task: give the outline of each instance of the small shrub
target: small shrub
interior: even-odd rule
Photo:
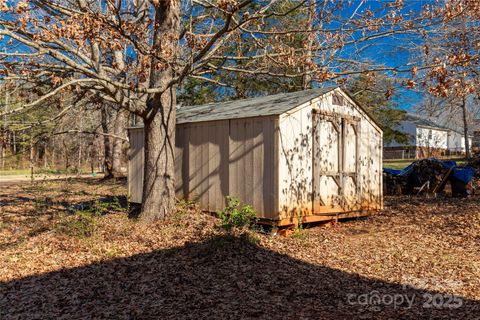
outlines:
[[[55,226],[55,230],[57,233],[85,238],[93,235],[97,221],[95,217],[91,213],[82,211],[78,211],[73,215],[67,217],[61,221]]]
[[[240,209],[240,202],[238,198],[227,196],[227,204],[226,208],[222,211],[218,212],[218,215],[222,222],[222,227],[228,230],[234,227],[239,228],[248,228],[253,226],[257,222],[256,214],[252,206],[248,205],[243,205]]]

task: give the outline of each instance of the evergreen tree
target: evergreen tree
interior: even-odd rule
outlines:
[[[409,135],[399,130],[400,122],[406,118],[406,111],[400,109],[396,106],[394,101],[395,91],[395,81],[387,76],[381,76],[371,77],[367,74],[362,74],[348,84],[348,89],[356,101],[365,108],[369,113],[380,125],[383,131],[384,144],[386,145],[392,142],[396,142],[404,144],[409,142]]]

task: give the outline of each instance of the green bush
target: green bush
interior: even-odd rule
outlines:
[[[222,222],[222,226],[226,229],[230,229],[234,227],[239,228],[248,228],[254,225],[257,221],[256,214],[254,210],[251,205],[246,205],[240,206],[240,202],[238,198],[227,196],[227,204],[226,208],[222,211],[218,212],[218,215]]]

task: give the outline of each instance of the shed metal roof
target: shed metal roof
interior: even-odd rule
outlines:
[[[177,124],[197,122],[221,120],[273,115],[279,115],[329,92],[338,87],[336,86],[331,86],[327,87],[287,93],[283,93],[260,97],[216,103],[212,103],[203,105],[189,106],[184,106],[177,109]]]

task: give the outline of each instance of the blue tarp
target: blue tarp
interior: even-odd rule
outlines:
[[[388,173],[397,176],[404,176],[410,173],[413,167],[411,164],[403,169],[397,170],[398,169],[385,168],[382,170],[386,173]]]
[[[460,180],[465,183],[469,183],[473,178],[475,175],[475,169],[471,167],[467,166],[465,167],[460,167],[454,168],[453,172],[453,176],[457,179]]]
[[[444,168],[449,169],[453,167],[452,176],[457,179],[465,183],[466,184],[470,182],[473,178],[475,174],[475,169],[469,166],[458,166],[455,161],[451,160],[439,160],[435,158],[430,158],[427,160],[435,161],[439,162]],[[395,176],[406,176],[412,171],[413,167],[413,163],[403,169],[399,170],[387,168],[382,169],[384,172]]]

